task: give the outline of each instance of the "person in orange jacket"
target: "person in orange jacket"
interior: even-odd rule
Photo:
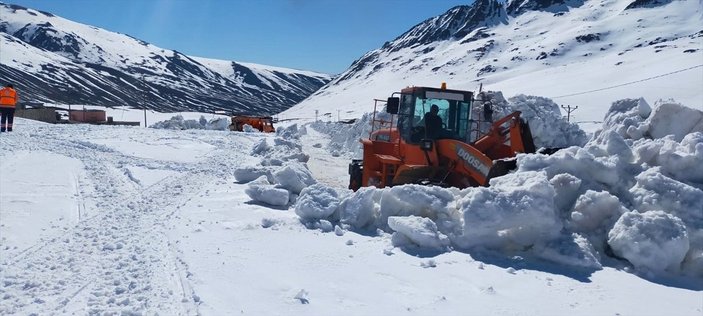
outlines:
[[[16,104],[18,99],[16,90],[12,87],[14,85],[7,83],[4,88],[0,89],[0,132],[8,132],[12,131],[13,127],[13,122]]]

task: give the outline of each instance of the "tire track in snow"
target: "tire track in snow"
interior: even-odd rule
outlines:
[[[158,262],[159,257],[150,242],[160,238],[148,238],[148,223],[152,221],[145,199],[151,192],[136,194],[127,180],[114,170],[115,155],[107,155],[99,150],[89,150],[85,144],[71,144],[58,142],[45,147],[45,143],[39,143],[39,149],[51,151],[81,160],[96,186],[99,213],[81,222],[65,237],[52,239],[41,244],[23,258],[16,258],[13,266],[21,269],[17,274],[5,273],[4,283],[7,288],[17,283],[32,300],[18,298],[13,307],[28,307],[27,311],[54,310],[58,312],[69,312],[59,310],[83,291],[93,296],[84,299],[90,313],[117,312],[130,312],[130,307],[137,305],[133,310],[149,308],[148,296],[156,296],[147,294],[136,298],[139,302],[130,302],[128,297],[121,299],[130,290],[137,292],[150,292],[155,286],[148,284],[151,279],[144,270],[149,270],[148,263]],[[111,274],[125,275],[118,270],[131,274],[131,278],[112,277]],[[125,196],[119,192],[135,194],[133,198],[120,201]],[[163,304],[155,304],[158,310],[168,311],[168,307]],[[140,245],[142,238],[148,241],[146,245]],[[136,263],[129,262],[126,258]]]
[[[167,238],[168,222],[183,204],[199,191],[203,184],[230,175],[245,151],[238,141],[226,135],[218,140],[206,142],[217,145],[214,153],[204,161],[197,163],[182,163],[164,162],[124,155],[101,145],[69,139],[67,134],[75,137],[76,133],[42,134],[40,138],[29,133],[30,142],[20,143],[19,138],[9,146],[27,150],[45,150],[81,160],[95,188],[92,198],[97,201],[97,211],[64,233],[35,245],[0,265],[0,313],[13,313],[28,314],[34,312],[51,311],[55,313],[86,312],[91,314],[159,312],[172,315],[197,313],[197,297],[187,282],[188,274],[184,263],[178,259],[171,243]],[[126,166],[146,166],[157,169],[175,170],[180,172],[141,190],[121,171]]]

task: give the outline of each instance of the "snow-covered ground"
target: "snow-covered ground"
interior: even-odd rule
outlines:
[[[574,147],[560,156],[521,156],[520,171],[493,187],[463,190],[399,187],[389,190],[366,189],[354,195],[346,189],[348,157],[354,155],[323,124],[279,126],[277,134],[207,130],[176,130],[118,126],[50,125],[17,118],[15,132],[0,134],[0,314],[106,314],[219,315],[244,314],[321,315],[453,315],[457,314],[560,315],[701,315],[703,311],[703,280],[700,275],[701,262],[693,252],[684,274],[678,267],[656,267],[652,262],[674,263],[671,257],[682,255],[681,232],[690,229],[691,250],[701,238],[692,234],[701,227],[700,214],[690,207],[700,206],[700,164],[703,142],[701,136],[662,137],[668,130],[683,131],[682,124],[672,126],[666,117],[691,118],[673,106],[646,121],[646,106],[635,101],[623,102],[618,111],[605,120],[611,124],[585,147]],[[526,206],[540,206],[551,195],[557,208],[573,209],[567,228],[582,233],[582,238],[563,238],[525,250],[508,251],[494,244],[535,238],[534,229],[553,229],[551,219],[539,220],[545,209],[525,209],[512,221],[509,213],[511,194],[524,194]],[[520,218],[530,223],[516,233],[511,227],[497,227],[508,232],[504,239],[493,237],[485,227],[462,236],[453,236],[447,229],[453,218],[402,216],[403,207],[465,212],[457,220],[499,226],[498,218],[518,226]],[[644,210],[665,203],[676,216],[654,210],[644,213],[628,212],[622,218],[618,196],[625,193]],[[581,245],[595,244],[608,237],[619,258],[603,255],[600,249],[554,247],[554,241]],[[614,226],[610,235],[594,231],[606,225]],[[593,174],[577,174],[578,168],[600,171]],[[496,204],[477,205],[493,195]],[[366,215],[367,225],[360,229],[351,224],[363,222]],[[488,205],[495,213],[490,219],[484,210]],[[362,133],[363,128],[349,127],[349,132]],[[582,193],[573,186],[578,182],[584,184]],[[653,260],[642,253],[665,256]],[[485,247],[475,247],[476,241],[486,241]],[[386,203],[376,199],[388,194]],[[557,253],[549,250],[581,250]],[[611,157],[630,157],[620,162]]]

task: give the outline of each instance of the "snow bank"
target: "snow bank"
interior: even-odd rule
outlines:
[[[463,248],[469,248],[475,246],[480,246],[506,250],[523,249],[533,245],[538,242],[550,240],[557,236],[562,227],[555,209],[554,198],[556,193],[550,184],[544,172],[526,172],[511,174],[491,180],[490,187],[472,189],[459,203],[464,222],[463,235],[456,239],[456,243]]]
[[[648,118],[645,123],[648,128],[648,135],[653,138],[661,138],[669,135],[673,135],[675,141],[681,141],[687,135],[691,133],[703,131],[703,111],[688,108],[676,103],[671,102],[667,102],[659,105]]]
[[[435,223],[430,219],[411,215],[406,217],[402,216],[392,216],[388,218],[388,225],[394,232],[392,238],[393,246],[400,247],[416,246],[422,248],[441,250],[446,250],[450,244],[449,238],[445,235],[439,232]]]
[[[567,173],[555,174],[550,180],[550,183],[554,189],[556,194],[554,202],[556,207],[559,212],[561,218],[566,218],[570,217],[571,208],[573,207],[575,202],[579,196],[579,193],[582,182],[581,180],[573,175]]]
[[[594,135],[594,139],[599,139],[599,134],[605,131],[613,131],[625,138],[630,138],[634,137],[641,138],[643,131],[639,131],[639,127],[646,119],[650,115],[652,110],[648,103],[643,98],[637,99],[625,99],[614,102],[605,116],[602,129]]]
[[[378,207],[376,202],[380,200],[380,196],[383,191],[370,187],[364,187],[342,200],[338,209],[340,222],[356,229],[364,229],[369,225],[374,223],[375,219],[375,214],[379,213]]]
[[[340,202],[337,192],[331,188],[321,184],[315,184],[302,190],[295,206],[295,212],[303,221],[313,221],[327,218],[335,212]]]
[[[380,228],[386,228],[389,216],[415,216],[426,217],[436,221],[441,225],[445,223],[453,223],[458,220],[458,216],[450,212],[449,205],[455,198],[452,190],[435,187],[416,185],[409,185],[397,186],[384,190],[379,201],[379,212],[376,217],[376,226]]]
[[[698,132],[703,132],[703,112],[674,102],[675,101],[658,102],[653,111],[644,99],[625,99],[614,102],[606,115],[602,130],[593,137],[599,140],[599,135],[608,131],[614,131],[626,139],[636,140],[645,138],[649,140],[663,138],[671,134],[674,142],[681,142],[686,135]]]
[[[550,180],[561,174],[567,174],[575,177],[580,181],[578,195],[589,189],[596,191],[607,191],[616,195],[627,190],[634,182],[633,169],[638,169],[639,167],[625,161],[615,152],[609,152],[599,147],[582,148],[573,146],[559,151],[552,155],[528,155],[522,154],[518,155],[518,172],[539,171],[544,171]]]
[[[668,135],[660,139],[640,141],[634,150],[635,155],[638,157],[637,163],[649,166],[660,166],[661,172],[671,177],[690,184],[703,183],[703,169],[701,166],[703,162],[703,133],[699,132],[693,132],[683,137],[680,142],[676,142],[673,135]]]
[[[352,158],[357,158],[362,156],[363,152],[360,140],[362,138],[368,138],[372,128],[371,124],[373,117],[373,113],[365,113],[362,117],[351,124],[336,122],[325,122],[319,121],[311,123],[310,126],[319,132],[326,134],[330,136],[330,141],[327,148],[332,154],[346,154]],[[390,120],[390,115],[384,112],[380,112],[375,114],[386,120]]]
[[[538,243],[533,251],[537,257],[566,265],[595,269],[599,269],[603,267],[600,261],[600,256],[588,239],[577,233],[563,234],[559,238],[551,239],[545,243]]]
[[[641,211],[656,210],[662,209],[677,216],[682,219],[692,227],[703,228],[703,190],[694,187],[666,176],[660,172],[660,168],[653,168],[639,174],[636,178],[637,184],[630,189],[633,207]]]
[[[536,147],[559,148],[584,145],[588,139],[586,133],[579,128],[577,124],[568,122],[562,115],[559,106],[550,99],[542,97],[522,95],[515,96],[506,101],[500,92],[487,91],[482,93],[479,99],[488,99],[492,103],[494,110],[493,117],[496,119],[507,115],[515,111],[521,111],[521,118],[528,122],[533,136],[534,142]],[[475,109],[481,109],[484,107],[479,100],[478,105]]]
[[[254,145],[251,151],[251,154],[254,155],[260,156],[270,149],[270,147],[267,142],[266,138],[262,138]]]
[[[608,231],[613,227],[615,223],[622,214],[628,211],[621,203],[616,196],[611,195],[607,192],[599,192],[588,190],[583,195],[579,196],[570,215],[570,221],[566,221],[572,231],[586,235],[592,245],[601,251],[605,249],[606,240]]]
[[[177,115],[167,120],[158,122],[149,126],[150,128],[163,129],[183,130],[188,129],[224,130],[228,130],[229,126],[229,120],[226,118],[216,118],[208,121],[204,116],[201,116],[199,120],[192,120],[194,119],[185,120],[182,115]]]
[[[316,181],[307,166],[298,162],[291,162],[274,172],[273,176],[276,183],[277,183],[282,187],[294,193],[298,194],[306,187],[316,183]]]
[[[301,130],[300,131],[297,124],[293,124],[284,128],[278,128],[276,131],[276,135],[281,138],[284,139],[298,139],[300,138]]]
[[[701,112],[672,102],[660,103],[653,110],[644,99],[627,99],[614,102],[604,120],[603,126],[588,143],[583,144],[584,134],[574,126],[562,123],[554,102],[539,97],[517,96],[508,102],[499,95],[488,93],[495,106],[506,111],[514,110],[513,105],[520,107],[526,117],[535,116],[533,129],[541,138],[540,146],[574,145],[549,156],[540,154],[522,154],[518,156],[518,168],[516,172],[491,180],[490,187],[482,188],[453,189],[408,185],[382,189],[364,188],[352,193],[342,193],[334,199],[340,203],[328,203],[323,200],[305,205],[320,210],[306,210],[304,214],[316,214],[315,219],[338,223],[346,228],[370,231],[378,229],[394,234],[392,241],[395,246],[470,250],[488,248],[510,254],[518,253],[564,264],[597,269],[601,267],[601,258],[613,253],[628,260],[635,268],[657,273],[679,273],[703,277],[703,131],[701,127]],[[312,193],[307,198],[316,199]]]
[[[703,277],[703,229],[699,228],[698,229],[687,227],[687,231],[689,238],[689,250],[682,264],[682,271],[687,274],[692,276]]]
[[[243,183],[247,183],[251,181],[255,180],[264,175],[269,182],[274,182],[273,174],[273,170],[271,167],[259,166],[248,166],[250,167],[237,168],[234,172],[235,179],[239,182]]]
[[[252,200],[263,203],[276,206],[284,206],[290,204],[307,186],[317,183],[305,163],[309,157],[302,152],[297,124],[287,128],[279,129],[271,146],[268,141],[269,135],[261,134],[263,138],[254,144],[251,151],[251,155],[263,157],[258,166],[245,166],[234,170],[235,179],[242,183],[250,182],[246,192]]]
[[[604,120],[603,127],[584,147],[573,147],[562,150],[551,156],[537,155],[519,155],[518,160],[518,172],[544,170],[558,191],[557,204],[562,210],[570,213],[565,222],[567,228],[584,236],[600,254],[608,245],[618,255],[627,259],[637,268],[658,272],[667,271],[687,274],[702,276],[703,258],[703,150],[703,112],[671,102],[660,103],[653,110],[644,99],[626,99],[614,102]]]
[[[662,211],[649,211],[642,213],[634,211],[625,213],[619,218],[614,227],[608,234],[608,242],[616,255],[623,257],[632,263],[635,267],[648,269],[657,272],[667,269],[675,271],[679,270],[681,264],[689,249],[689,241],[685,226],[679,218]]]
[[[284,129],[278,129],[272,145],[269,142],[267,138],[263,138],[254,145],[251,151],[251,155],[263,157],[261,164],[265,166],[282,166],[285,162],[294,161],[304,163],[309,160],[309,155],[302,152],[302,146],[300,143],[297,125],[295,124]]]
[[[296,205],[296,213],[305,221],[330,221],[351,229],[370,231],[379,229],[393,234],[391,240],[393,245],[400,248],[425,249],[436,251],[448,251],[453,248],[472,249],[476,247],[493,249],[511,253],[518,252],[566,264],[592,268],[600,268],[598,254],[586,239],[577,234],[560,236],[562,225],[553,202],[555,193],[544,173],[533,172],[511,175],[513,179],[497,177],[489,188],[471,188],[463,190],[415,185],[406,185],[380,189],[370,187],[362,188],[356,192],[333,195],[335,191],[319,184],[304,189]]]
[[[250,182],[245,190],[245,192],[252,200],[274,206],[284,206],[289,203],[290,193],[285,189],[272,184],[267,180],[266,176],[262,176],[254,181]]]

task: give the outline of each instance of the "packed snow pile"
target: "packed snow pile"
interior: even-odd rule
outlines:
[[[296,123],[286,128],[279,128],[276,132],[276,136],[273,140],[273,144],[270,144],[266,138],[262,138],[253,148],[251,154],[255,156],[259,156],[263,157],[261,165],[266,166],[282,166],[285,162],[292,161],[297,161],[303,163],[309,161],[309,156],[302,151],[302,145],[299,140],[301,131],[300,132]]]
[[[343,153],[347,154],[351,157],[361,157],[363,153],[360,141],[361,138],[368,138],[372,128],[373,113],[365,113],[362,117],[351,124],[336,122],[325,122],[319,121],[311,123],[310,126],[319,132],[324,133],[330,136],[330,141],[328,145],[328,150],[335,155],[339,155]],[[391,116],[384,112],[377,112],[378,118],[390,121]]]
[[[297,196],[307,187],[316,183],[306,163],[310,157],[302,152],[302,146],[299,139],[301,132],[296,124],[285,128],[279,128],[273,140],[273,144],[269,144],[268,138],[262,138],[252,147],[251,155],[262,157],[259,165],[239,168],[234,171],[235,179],[242,183],[248,183],[248,188],[244,191],[252,200],[274,206],[284,206],[296,200]]]
[[[470,190],[458,202],[458,209],[463,218],[464,228],[457,237],[455,241],[462,248],[469,248],[475,246],[481,246],[499,249],[523,249],[539,242],[551,240],[558,235],[562,228],[562,224],[558,217],[554,204],[556,193],[543,172],[525,172],[511,174],[491,180],[490,187],[481,187]]]
[[[191,119],[185,120],[182,115],[177,115],[172,117],[168,120],[157,122],[149,126],[150,128],[161,129],[183,130],[190,129],[220,130],[228,130],[229,124],[229,120],[226,118],[215,118],[208,121],[202,114],[198,120]]]
[[[642,99],[628,99],[614,102],[604,121],[603,128],[584,144],[563,149],[552,155],[522,154],[518,156],[518,170],[505,176],[492,179],[489,187],[460,189],[408,185],[385,188],[363,188],[355,192],[337,192],[320,184],[302,191],[296,210],[302,221],[313,227],[336,225],[341,229],[391,233],[393,246],[431,249],[437,251],[486,249],[594,269],[601,269],[603,257],[610,256],[626,260],[638,271],[650,273],[669,273],[703,277],[703,112],[671,102],[662,102],[653,109]],[[531,125],[542,140],[541,146],[555,146],[582,143],[585,134],[569,123],[549,130],[548,125],[562,119],[555,114],[550,120],[540,108],[556,108],[553,102],[542,98],[519,96],[509,102],[495,96],[491,102],[508,112],[520,106],[525,116],[536,115],[550,124],[535,123]],[[566,143],[558,143],[556,134],[568,135]],[[534,108],[535,104],[547,105]]]
[[[532,133],[537,147],[545,147],[558,148],[583,145],[588,141],[588,137],[584,131],[580,129],[578,125],[565,120],[561,114],[559,106],[549,98],[521,95],[510,97],[509,101],[514,111],[521,111],[521,117],[529,122]]]
[[[435,222],[428,218],[411,215],[409,216],[392,216],[388,218],[388,224],[390,229],[394,231],[392,238],[393,245],[399,247],[415,246],[437,250],[447,250],[450,244],[450,239],[439,231]]]
[[[284,188],[273,184],[269,181],[266,175],[263,175],[253,181],[249,182],[248,186],[245,192],[252,200],[275,206],[284,206],[288,204],[290,199],[290,192]],[[239,178],[238,181],[243,182]]]
[[[486,91],[479,94],[475,103],[473,117],[483,117],[483,108],[484,103],[489,103],[493,111],[493,121],[517,111],[521,111],[521,118],[528,122],[532,133],[535,145],[538,148],[542,147],[549,148],[561,148],[571,146],[583,146],[588,140],[586,133],[579,128],[577,124],[568,122],[562,115],[559,106],[553,101],[547,98],[535,96],[519,95],[512,97],[507,100],[504,98],[501,92],[491,91]]]
[[[655,271],[662,271],[667,269],[677,271],[685,257],[690,247],[686,228],[682,220],[663,211],[648,211],[641,213],[634,211],[623,214],[608,234],[608,243],[612,248],[614,253],[629,260],[636,267],[649,269]]]
[[[321,184],[314,184],[305,188],[301,191],[301,195],[295,206],[295,213],[304,220],[311,219],[323,219],[328,217],[335,212],[340,202],[338,194],[335,190]]]

